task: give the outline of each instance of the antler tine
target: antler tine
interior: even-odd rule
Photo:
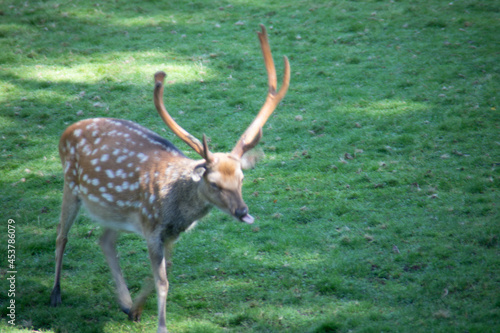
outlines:
[[[155,81],[154,96],[154,103],[158,112],[160,116],[168,127],[180,138],[199,154],[199,155],[205,159],[208,157],[209,153],[208,149],[205,151],[204,147],[200,141],[190,134],[175,122],[175,120],[170,116],[165,107],[163,101],[164,80],[167,75],[162,71],[158,71],[154,76]]]
[[[268,79],[269,91],[265,102],[258,114],[246,131],[242,135],[231,153],[233,155],[240,158],[245,152],[255,147],[262,135],[262,128],[279,103],[283,98],[288,90],[290,78],[290,66],[287,56],[284,57],[284,75],[281,88],[277,92],[277,79],[275,67],[270,48],[265,27],[261,24],[261,32],[258,33],[267,73],[268,75]]]
[[[258,35],[265,64],[268,77],[268,83],[270,91],[276,91],[277,85],[277,77],[274,63],[267,36],[267,32],[264,25],[260,24],[261,32],[257,32]]]

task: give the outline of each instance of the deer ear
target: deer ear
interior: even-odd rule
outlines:
[[[243,169],[251,169],[261,160],[265,157],[265,155],[262,149],[260,149],[256,148],[244,153],[240,161],[242,170]]]
[[[207,169],[207,167],[206,162],[202,162],[202,163],[197,165],[193,170],[192,177],[193,181],[198,182],[202,178],[205,173]]]

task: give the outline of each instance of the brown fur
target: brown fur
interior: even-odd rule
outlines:
[[[147,295],[155,288],[148,283],[133,303],[118,263],[115,246],[118,235],[116,229],[136,233],[144,237],[147,242],[157,290],[159,295],[159,332],[165,332],[165,305],[168,286],[166,267],[171,255],[172,245],[180,233],[188,229],[199,219],[206,215],[213,205],[236,217],[239,211],[248,209],[241,196],[242,173],[239,162],[228,154],[214,153],[212,163],[207,164],[202,177],[196,177],[201,162],[186,158],[176,147],[156,134],[134,123],[122,120],[101,118],[84,120],[69,127],[62,135],[59,146],[65,181],[61,216],[56,245],[56,276],[50,302],[54,306],[61,304],[60,280],[63,256],[69,231],[75,220],[79,208],[83,204],[93,218],[104,226],[105,230],[100,243],[109,265],[117,287],[118,300],[121,308],[132,320],[139,320]],[[215,182],[219,188],[214,189],[209,182]]]
[[[57,232],[55,281],[51,295],[51,306],[61,305],[60,281],[63,257],[69,231],[74,222],[81,205],[85,206],[93,218],[105,227],[100,243],[109,265],[116,285],[120,307],[133,320],[139,320],[147,296],[155,288],[158,296],[158,333],[166,333],[166,299],[168,291],[167,267],[174,242],[180,233],[191,227],[214,206],[246,223],[254,223],[241,194],[243,176],[240,160],[244,153],[256,146],[262,135],[262,127],[286,93],[290,78],[290,68],[286,56],[282,88],[277,92],[276,73],[265,29],[262,25],[259,37],[268,76],[269,89],[266,101],[253,122],[243,134],[230,154],[210,153],[205,135],[202,143],[179,126],[168,113],[163,104],[163,84],[166,74],[162,72],[155,73],[154,103],[160,116],[171,130],[202,157],[204,161],[194,161],[187,158],[172,144],[158,135],[135,123],[117,119],[92,119],[84,120],[70,126],[61,137],[59,149],[64,171],[64,190],[60,221]],[[116,243],[119,231],[134,232],[142,236],[146,241],[155,282],[146,284],[133,303],[117,260]]]

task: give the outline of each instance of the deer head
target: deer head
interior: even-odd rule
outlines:
[[[164,79],[167,75],[163,72],[156,72],[155,77],[154,102],[160,116],[168,127],[202,157],[203,161],[196,166],[192,173],[200,179],[200,192],[207,201],[239,220],[248,223],[253,223],[254,219],[248,212],[248,208],[243,200],[241,191],[243,176],[241,164],[241,159],[245,153],[255,147],[262,136],[262,128],[279,103],[284,97],[289,87],[290,75],[290,67],[288,59],[284,56],[284,75],[281,88],[277,92],[277,77],[265,27],[261,24],[261,30],[258,34],[268,77],[268,92],[266,100],[256,117],[240,138],[230,153],[210,153],[205,135],[202,143],[177,124],[167,111],[163,102]]]

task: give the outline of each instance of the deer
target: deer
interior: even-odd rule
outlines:
[[[160,116],[169,129],[197,153],[202,159],[194,160],[187,157],[169,141],[152,131],[136,123],[127,120],[111,118],[96,118],[82,120],[71,125],[63,132],[58,147],[64,174],[62,205],[56,241],[55,278],[49,304],[54,307],[62,304],[60,283],[64,250],[68,241],[68,234],[82,205],[93,220],[104,227],[99,242],[114,279],[119,306],[130,320],[139,322],[147,296],[156,289],[158,309],[158,333],[166,333],[166,303],[169,286],[167,272],[174,243],[181,233],[191,228],[214,207],[247,224],[255,222],[242,196],[242,183],[243,179],[242,162],[246,153],[257,145],[262,136],[262,128],[287,92],[290,80],[290,66],[288,58],[284,55],[284,73],[281,87],[277,91],[277,76],[265,26],[261,25],[258,35],[268,78],[268,91],[266,100],[255,118],[241,136],[230,153],[214,153],[209,150],[205,133],[201,142],[177,124],[165,108],[163,100],[165,73],[161,71],[154,74],[154,104]],[[116,246],[120,232],[133,232],[145,239],[154,279],[145,284],[133,302],[120,268]]]

